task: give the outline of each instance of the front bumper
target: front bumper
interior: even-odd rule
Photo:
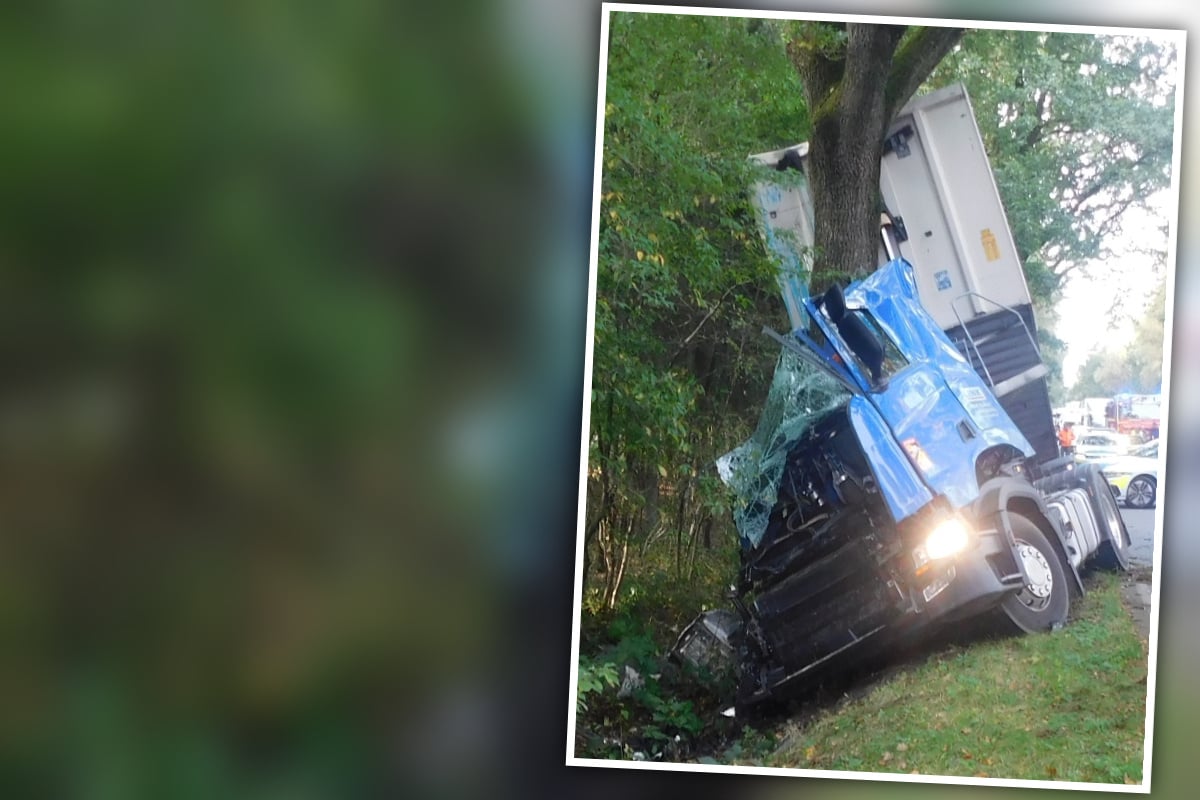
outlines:
[[[936,575],[943,575],[952,572],[953,576],[945,588],[924,603],[922,611],[932,621],[945,622],[972,616],[986,610],[1023,585],[1025,578],[1015,557],[1010,537],[1001,526],[977,532],[973,546],[949,561],[947,565],[931,572],[931,576],[923,581],[927,587]]]
[[[976,532],[969,549],[954,557],[941,560],[902,589],[894,582],[888,582],[886,589],[876,576],[877,592],[864,592],[844,616],[828,615],[830,623],[839,618],[844,622],[797,636],[798,631],[787,624],[767,623],[771,649],[780,660],[763,672],[756,696],[744,699],[758,700],[807,675],[814,675],[835,665],[857,660],[903,635],[912,635],[933,625],[975,615],[993,606],[1024,583],[1025,577],[1016,561],[1011,536],[998,527]],[[824,646],[800,655],[797,649],[822,639]],[[811,621],[821,615],[810,610],[804,617]],[[845,623],[851,617],[857,618],[852,630]],[[835,629],[840,636],[828,636]]]

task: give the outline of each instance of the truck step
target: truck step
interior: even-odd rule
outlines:
[[[1039,363],[1019,374],[997,383],[993,388],[993,392],[998,398],[1002,397],[1023,386],[1046,376],[1050,370],[1043,364]]]

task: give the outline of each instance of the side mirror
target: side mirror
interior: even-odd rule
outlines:
[[[844,295],[840,287],[835,284],[825,292],[822,302],[830,319],[834,322],[840,335],[853,352],[864,364],[868,369],[872,383],[878,384],[880,380],[884,354],[883,346],[877,337],[860,317],[853,313],[847,313]]]
[[[836,324],[840,323],[845,316],[846,309],[844,295],[840,286],[835,283],[824,294],[822,302],[830,319]]]

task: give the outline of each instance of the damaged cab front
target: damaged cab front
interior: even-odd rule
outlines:
[[[737,617],[709,615],[686,629],[675,652],[686,659],[685,645],[711,659],[723,653],[738,665],[738,705],[745,706],[809,685],[830,667],[859,659],[896,635],[984,609],[1023,584],[1022,572],[1014,557],[1010,534],[992,516],[977,516],[973,508],[982,484],[995,475],[1017,472],[1033,450],[974,371],[919,304],[910,265],[897,259],[862,281],[804,302],[810,325],[778,338],[784,346],[762,416],[753,438],[718,461],[718,471],[736,498],[733,512],[741,543],[741,567],[732,595]]]

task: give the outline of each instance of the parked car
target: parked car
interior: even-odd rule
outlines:
[[[1158,454],[1158,440],[1156,439],[1143,445],[1133,448],[1128,455],[1104,459],[1101,467],[1117,500],[1132,508],[1151,508],[1156,504],[1159,461]]]
[[[1130,441],[1128,435],[1118,433],[1103,429],[1076,430],[1075,447],[1075,455],[1077,460],[1084,461],[1093,461],[1099,459],[1107,459],[1125,455],[1129,451]]]

